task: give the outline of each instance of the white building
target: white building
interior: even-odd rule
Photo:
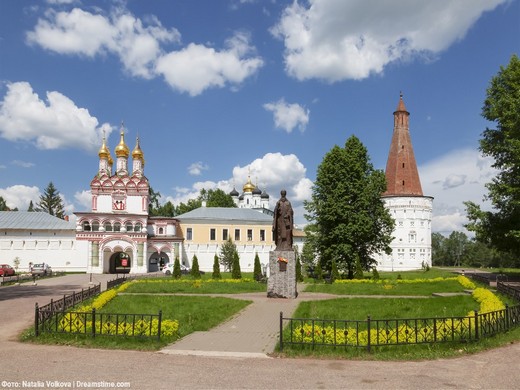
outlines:
[[[266,191],[261,191],[257,186],[253,185],[249,176],[248,177],[248,181],[243,187],[243,193],[241,194],[234,188],[229,194],[232,198],[235,204],[239,208],[245,208],[257,210],[269,215],[273,216],[273,212],[269,208],[269,200],[270,198]]]
[[[394,113],[394,129],[386,168],[387,190],[382,196],[385,203],[395,221],[395,229],[393,233],[394,238],[391,244],[392,253],[390,255],[384,254],[377,254],[377,270],[392,271],[420,269],[425,266],[432,266],[431,243],[431,225],[433,201],[433,197],[423,195],[409,130],[409,112],[407,112],[401,95],[397,109]]]
[[[0,216],[0,262],[16,267],[15,259],[19,260],[17,272],[29,272],[29,263],[45,263],[55,270],[84,271],[85,267],[82,251],[78,246],[75,239],[74,223],[56,217],[44,212],[8,211],[1,211]]]

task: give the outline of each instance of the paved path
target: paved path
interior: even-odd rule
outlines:
[[[89,279],[87,275],[71,275],[42,281],[36,286],[0,287],[0,365],[2,372],[0,379],[0,388],[55,388],[64,383],[69,385],[60,388],[79,388],[77,382],[94,384],[93,388],[105,388],[122,384],[134,389],[301,389],[517,389],[520,382],[520,343],[472,355],[465,355],[457,358],[407,362],[310,359],[246,358],[245,355],[224,357],[175,355],[153,352],[87,349],[73,347],[41,345],[16,342],[16,334],[32,323],[34,303],[44,304],[69,292],[88,286]],[[280,305],[293,305],[306,298],[302,293],[295,301],[272,301],[262,302],[263,298],[250,297],[261,311],[258,317],[249,309],[220,327],[222,333],[232,333],[229,327],[250,324],[256,316],[257,321],[265,321],[260,329],[268,329],[270,322],[262,318],[268,310],[279,314]],[[105,280],[114,276],[96,275],[96,282]],[[270,351],[272,341],[258,344]],[[26,384],[32,380],[32,387]]]

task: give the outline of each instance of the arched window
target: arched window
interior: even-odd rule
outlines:
[[[141,232],[142,228],[142,227],[141,223],[136,223],[134,227],[134,232]]]
[[[121,223],[117,222],[114,225],[114,232],[120,232],[121,230]]]
[[[126,231],[128,232],[132,232],[133,230],[133,226],[131,222],[126,222]]]
[[[83,231],[91,231],[91,226],[89,221],[84,221],[83,224]]]
[[[112,226],[110,222],[105,222],[104,224],[105,230],[106,232],[110,232],[113,231]]]
[[[163,235],[164,233],[164,229],[161,227],[160,226],[158,233],[159,235]]]
[[[92,224],[92,231],[99,231],[99,229],[100,225],[98,221],[93,221]]]

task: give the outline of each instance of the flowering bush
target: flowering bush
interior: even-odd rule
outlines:
[[[425,342],[432,342],[439,340],[465,339],[470,337],[470,329],[474,327],[474,312],[470,311],[466,317],[456,318],[436,318],[435,329],[431,320],[420,320],[418,326],[410,326],[405,320],[401,321],[397,328],[387,323],[385,327],[379,321],[379,328],[371,330],[370,341],[372,345]],[[322,325],[306,323],[293,329],[292,337],[296,342],[326,344],[364,346],[368,345],[368,330],[361,330],[351,327],[342,328]],[[445,278],[402,280],[393,281],[399,283],[425,283],[444,280],[457,280],[463,287],[473,290],[472,296],[479,304],[479,313],[483,314],[501,310],[506,307],[501,300],[489,290],[482,288],[477,288],[473,282],[463,275],[452,278]],[[384,281],[364,280],[340,280],[335,283],[385,283],[382,288],[389,289],[393,287],[388,280]]]
[[[471,280],[464,276],[460,275],[455,279],[465,288],[470,289],[472,290],[476,288],[476,286]]]
[[[126,290],[130,285],[130,283],[137,283],[137,281],[130,281],[122,284],[116,288],[103,292],[89,305],[84,305],[77,308],[74,312],[68,313],[60,320],[60,330],[65,332],[86,333],[92,332],[92,320],[87,320],[87,314],[93,311],[91,309],[100,309],[117,296],[117,294]],[[158,319],[153,319],[151,322],[141,319],[134,324],[126,322],[104,322],[102,327],[96,329],[96,333],[130,335],[134,334],[149,335],[158,335]],[[165,336],[172,336],[177,334],[179,324],[177,320],[162,320],[161,325],[161,334]],[[149,330],[151,326],[151,333]]]

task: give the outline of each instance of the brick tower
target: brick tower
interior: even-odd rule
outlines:
[[[431,267],[431,220],[433,201],[433,197],[423,195],[422,189],[409,130],[409,119],[410,113],[407,111],[401,93],[397,109],[394,113],[394,126],[391,144],[386,167],[387,191],[381,196],[395,221],[395,226],[393,234],[394,238],[391,245],[392,251],[391,255],[379,254],[377,258],[379,270],[406,270],[419,269],[427,265]]]

